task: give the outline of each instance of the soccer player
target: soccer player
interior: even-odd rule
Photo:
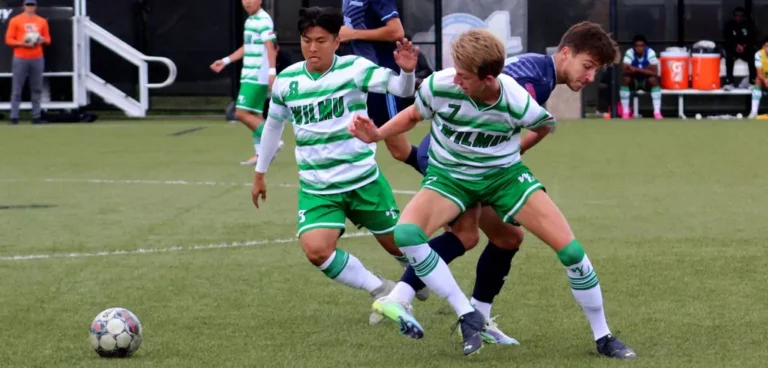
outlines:
[[[661,90],[658,76],[659,74],[659,60],[654,50],[647,46],[647,39],[642,35],[636,35],[633,39],[633,48],[628,49],[624,54],[622,71],[623,77],[620,89],[620,98],[622,106],[622,119],[631,119],[629,104],[632,89],[650,90],[654,112],[654,119],[664,119],[660,112],[661,106]]]
[[[756,52],[754,58],[754,65],[757,71],[754,88],[752,94],[752,100],[751,111],[749,115],[749,119],[754,119],[757,117],[761,96],[762,98],[762,92],[768,85],[766,81],[768,77],[768,37],[763,41],[761,49]]]
[[[600,287],[594,270],[580,243],[576,239],[563,215],[543,190],[543,186],[520,160],[521,147],[520,130],[527,129],[542,139],[554,129],[554,120],[523,88],[507,75],[500,75],[504,66],[504,47],[500,40],[486,30],[471,30],[458,37],[452,46],[452,57],[456,67],[435,73],[422,84],[418,91],[415,105],[405,110],[379,129],[366,117],[356,116],[349,131],[364,142],[372,142],[411,130],[420,120],[429,119],[432,123],[429,165],[421,189],[406,207],[395,229],[395,241],[404,252],[421,280],[437,294],[447,299],[459,315],[465,355],[472,354],[482,347],[485,319],[481,312],[475,310],[458,286],[442,258],[426,244],[427,236],[477,203],[489,204],[506,223],[516,221],[552,248],[566,269],[574,295],[583,306],[599,312],[601,318],[590,319],[590,323],[599,327],[598,347],[606,345],[603,350],[629,358],[634,357],[634,352],[610,334],[604,317]],[[385,299],[374,301],[374,310],[399,323],[403,333],[415,338],[423,337],[423,330],[412,314],[397,301]]]
[[[286,121],[292,122],[296,143],[295,153],[299,170],[300,186],[298,205],[298,235],[307,259],[330,278],[345,285],[366,290],[375,300],[388,294],[394,286],[393,282],[381,279],[365,268],[358,258],[337,247],[337,241],[344,231],[347,217],[356,225],[368,229],[382,246],[402,264],[408,262],[395,244],[393,234],[399,213],[390,185],[380,171],[375,160],[376,144],[364,144],[349,134],[347,127],[354,113],[367,115],[366,97],[368,93],[390,93],[400,96],[413,95],[415,90],[414,68],[417,62],[417,49],[405,38],[399,42],[394,58],[401,71],[398,75],[388,68],[380,67],[362,57],[352,56],[339,57],[334,54],[340,45],[339,32],[344,20],[338,9],[313,7],[299,11],[298,29],[301,36],[301,48],[305,61],[294,64],[281,72],[274,83],[269,113],[264,127],[261,156],[256,165],[252,195],[254,204],[259,208],[259,199],[266,200],[265,174],[276,151]]]
[[[619,52],[615,43],[598,23],[582,22],[571,27],[562,38],[556,54],[552,56],[533,54],[526,54],[515,57],[503,68],[503,74],[513,77],[541,106],[546,102],[557,84],[564,84],[574,91],[579,91],[594,80],[597,70],[616,61]],[[517,340],[506,335],[490,316],[494,297],[499,294],[510,271],[511,263],[523,240],[523,233],[517,224],[507,224],[488,206],[483,206],[480,210],[479,226],[490,240],[477,262],[476,277],[471,303],[486,317],[486,330],[482,334],[484,342],[498,344],[518,344]],[[478,238],[477,224],[465,219],[476,215],[474,210],[464,214],[451,226],[452,230],[430,240],[430,245],[445,262],[449,263],[475,246]],[[422,290],[425,286],[416,275],[413,269],[409,267],[391,294],[391,298],[407,305],[412,301],[414,290]],[[419,149],[419,160],[422,170],[426,171],[428,164],[428,154],[431,140],[429,133],[421,143]],[[521,154],[527,152],[544,137],[529,131],[521,141]],[[471,239],[475,243],[462,241],[458,239]]]
[[[342,5],[345,25],[341,28],[340,37],[342,42],[347,42],[355,55],[363,57],[380,66],[394,70],[398,70],[393,54],[395,50],[395,42],[404,39],[404,30],[394,0],[368,0],[362,1],[344,0]],[[403,108],[403,102],[391,94],[381,94],[373,93],[368,95],[368,114],[378,127],[385,123]],[[384,142],[394,158],[407,164],[419,171],[417,156],[417,147],[411,145],[404,135],[392,136]]]
[[[245,23],[244,38],[244,45],[228,56],[213,63],[210,67],[214,72],[219,73],[233,61],[243,60],[239,94],[237,98],[235,118],[240,121],[252,131],[252,135],[255,154],[252,158],[240,164],[247,165],[254,165],[258,158],[264,119],[262,114],[268,91],[274,80],[276,72],[276,58],[274,24],[269,14],[261,8],[262,0],[242,0],[242,4],[245,10],[249,15]],[[282,148],[283,142],[278,146]]]

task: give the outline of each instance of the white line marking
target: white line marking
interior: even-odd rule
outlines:
[[[297,242],[298,238],[284,238],[268,240],[238,242],[213,244],[190,246],[175,246],[163,248],[143,248],[132,250],[123,250],[107,251],[84,253],[63,253],[41,254],[24,255],[0,256],[0,261],[22,261],[61,258],[79,258],[109,256],[128,255],[137,255],[157,253],[163,253],[189,251],[251,247],[261,245],[290,243]],[[354,238],[368,236],[373,234],[367,232],[356,232],[343,235],[342,238]]]
[[[159,185],[178,185],[201,186],[251,186],[252,183],[218,182],[212,181],[196,181],[174,180],[150,180],[138,179],[134,180],[124,179],[75,179],[53,178],[46,178],[39,181],[51,183],[79,183],[102,184],[136,184]],[[27,182],[34,180],[7,178],[0,178],[0,182]],[[393,190],[394,194],[415,195],[417,191],[409,190]],[[298,184],[284,184],[278,184],[279,187],[292,188],[300,188]]]

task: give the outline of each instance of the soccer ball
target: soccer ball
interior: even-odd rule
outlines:
[[[92,347],[99,356],[106,358],[123,358],[131,356],[139,348],[142,338],[142,327],[140,322],[134,314],[126,309],[117,307],[108,309],[100,313],[96,316],[91,324],[90,331],[90,342]]]
[[[36,44],[40,38],[40,34],[37,32],[27,32],[24,38],[24,42],[27,44]]]

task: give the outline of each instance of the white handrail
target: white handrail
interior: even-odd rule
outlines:
[[[159,88],[163,88],[173,84],[177,75],[177,68],[171,59],[164,57],[147,56],[137,50],[95,23],[86,19],[85,24],[88,29],[88,35],[95,40],[123,57],[141,69],[146,62],[158,62],[167,66],[169,70],[168,78],[161,83],[147,83],[145,87],[154,89]]]

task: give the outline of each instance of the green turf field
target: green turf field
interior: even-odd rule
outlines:
[[[87,342],[89,323],[103,309],[120,305],[136,313],[144,326],[144,341],[136,355],[119,366],[147,367],[607,367],[629,365],[589,355],[594,348],[588,324],[571,294],[563,267],[549,249],[530,236],[515,259],[508,282],[493,309],[503,330],[523,343],[517,347],[486,346],[477,357],[463,358],[458,337],[450,331],[456,315],[437,297],[413,305],[426,333],[424,340],[412,341],[398,334],[393,324],[368,327],[369,298],[365,292],[338,286],[309,264],[295,239],[297,175],[292,153],[292,132],[285,132],[286,146],[267,175],[268,200],[261,211],[252,206],[249,189],[253,169],[237,164],[253,154],[247,129],[220,121],[190,121],[100,122],[93,125],[0,127],[0,365],[7,367],[108,367],[116,362],[100,361]],[[763,367],[768,357],[765,341],[768,331],[766,259],[768,208],[768,123],[761,121],[583,121],[562,123],[556,133],[524,158],[569,219],[600,276],[610,327],[639,354],[632,367]],[[340,246],[359,257],[372,270],[392,279],[400,276],[398,265],[369,237],[350,227]],[[382,143],[378,160],[404,207],[421,179],[413,170],[393,161]],[[452,263],[453,273],[466,293],[471,292],[479,248]],[[409,137],[416,144],[427,130],[423,125]],[[206,128],[182,135],[170,134],[199,127]]]

